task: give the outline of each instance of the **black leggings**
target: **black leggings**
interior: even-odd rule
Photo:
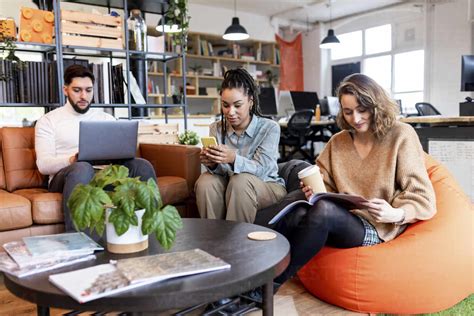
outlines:
[[[327,245],[338,248],[350,248],[362,245],[365,234],[364,226],[361,220],[355,215],[351,213],[345,208],[331,201],[322,199],[318,201],[310,208],[300,207],[290,212],[278,222],[275,229],[282,234],[289,240],[291,248],[290,250],[291,256],[290,264],[284,272],[274,280],[275,282],[281,284],[296,274],[297,271],[321,250],[323,246]]]

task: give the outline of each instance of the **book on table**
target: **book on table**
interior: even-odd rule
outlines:
[[[83,269],[49,276],[50,281],[80,303],[86,302],[106,296],[118,293],[152,283],[162,281],[167,279],[230,268],[230,264],[199,249],[195,249],[185,251],[125,259],[114,261],[108,264],[103,264]]]
[[[325,199],[334,201],[340,204],[353,209],[362,208],[367,208],[363,203],[369,201],[363,197],[358,195],[354,195],[343,193],[317,193],[312,196],[309,200],[297,200],[287,205],[274,216],[267,224],[274,224],[278,222],[281,218],[291,211],[297,208],[297,206],[311,206],[315,204],[318,200]]]

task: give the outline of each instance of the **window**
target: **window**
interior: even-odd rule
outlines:
[[[409,113],[416,113],[415,103],[424,101],[423,97],[424,81],[424,50],[418,50],[409,52],[394,54],[394,78],[393,93],[395,97],[401,99],[404,112]]]
[[[390,92],[391,88],[391,67],[392,59],[391,55],[383,55],[385,56],[374,57],[365,59],[363,67],[363,73],[367,75],[373,79],[381,85],[385,89]]]
[[[358,62],[362,62],[362,73],[366,74],[377,82],[390,93],[393,98],[401,100],[404,113],[416,113],[415,103],[424,101],[424,50],[417,50],[406,52],[397,52],[392,46],[392,27],[389,23],[384,25],[378,26],[339,35],[338,36],[342,44],[339,47],[331,50],[331,60],[335,61],[330,66],[336,66],[342,64]]]
[[[358,31],[354,32],[337,35],[341,45],[340,44],[337,48],[331,49],[331,60],[335,60],[353,57],[357,57],[362,55],[362,31]]]
[[[379,26],[378,27],[370,28],[365,30],[365,54],[370,55],[368,54],[373,54],[378,53],[387,52],[391,51],[392,47],[391,24]]]
[[[422,90],[424,81],[424,54],[423,50],[415,51],[397,54],[394,55],[394,92]]]

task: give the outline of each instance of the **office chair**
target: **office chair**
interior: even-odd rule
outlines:
[[[417,109],[419,116],[442,115],[441,114],[432,104],[425,102],[420,102],[415,104],[415,108]]]
[[[278,161],[289,161],[296,153],[300,153],[305,159],[312,163],[314,162],[313,150],[313,146],[310,147],[311,152],[308,152],[302,148],[306,145],[311,133],[311,121],[314,115],[314,110],[304,110],[295,112],[290,118],[288,122],[287,128],[282,134],[280,138],[281,154],[281,159]],[[294,147],[290,153],[286,154],[286,146]]]

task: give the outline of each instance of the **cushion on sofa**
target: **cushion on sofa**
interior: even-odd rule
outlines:
[[[31,204],[29,200],[21,196],[7,192],[3,190],[0,190],[0,231],[6,231],[21,228],[27,227],[32,225]]]
[[[189,193],[187,183],[185,179],[180,177],[168,176],[164,176],[162,177],[158,177],[157,180],[158,185],[163,202],[164,205],[171,204],[176,204],[182,202],[189,196]]]
[[[22,196],[28,199],[31,203],[31,210],[33,222],[36,224],[47,224],[62,223],[64,220],[62,209],[62,193],[49,193],[46,189],[36,188],[32,188],[30,189],[22,189],[14,191],[14,193]]]
[[[45,187],[47,178],[40,174],[36,167],[36,158],[34,146],[34,128],[24,128],[4,127],[2,130],[2,143],[3,159],[7,190],[11,192],[18,189],[37,187]]]

